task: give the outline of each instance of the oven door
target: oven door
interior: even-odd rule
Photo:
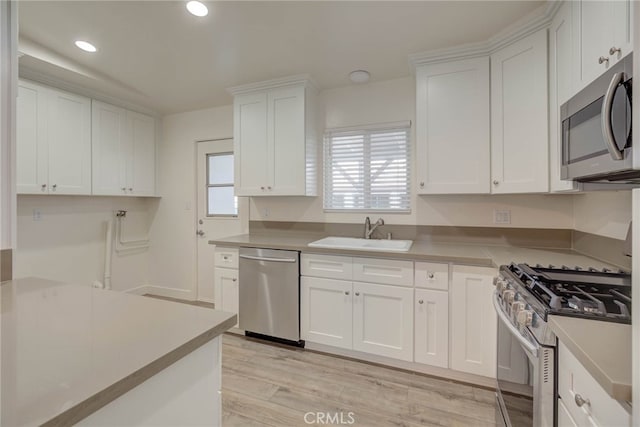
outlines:
[[[554,393],[553,378],[553,350],[542,346],[531,336],[525,337],[511,322],[508,314],[504,312],[495,293],[494,298],[494,306],[498,315],[497,356],[497,408],[496,417],[498,425],[510,427],[546,426],[550,427],[554,425],[554,404],[553,397]]]

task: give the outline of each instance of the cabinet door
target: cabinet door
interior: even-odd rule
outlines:
[[[87,98],[55,90],[49,90],[48,121],[47,125],[49,161],[48,174],[49,178],[50,194],[91,194],[91,100]]]
[[[215,308],[224,311],[238,314],[238,320],[239,318],[239,289],[238,270],[221,268],[215,268],[214,273],[214,294]],[[238,327],[237,323],[234,327]]]
[[[348,281],[301,276],[301,307],[300,311],[301,321],[301,339],[311,342],[349,349],[352,349],[352,283]]]
[[[254,196],[267,195],[269,183],[268,174],[268,165],[273,163],[267,144],[267,95],[264,91],[260,93],[239,95],[234,98],[234,114],[235,194],[239,196]]]
[[[100,195],[123,195],[127,193],[126,185],[125,142],[126,135],[125,110],[118,107],[97,101],[92,101],[92,156],[93,194]]]
[[[613,63],[617,62],[625,56],[633,51],[633,10],[635,2],[630,0],[618,0],[609,2],[612,9],[612,20],[613,36],[611,45],[608,49],[621,49],[610,56],[610,60]]]
[[[155,194],[155,121],[153,117],[134,112],[128,111],[126,112],[128,131],[126,149],[126,186],[128,194],[139,196],[151,196]]]
[[[491,58],[491,118],[492,144],[491,148],[492,180],[492,193],[516,193],[547,192],[549,188],[548,137],[547,37],[546,28],[510,45],[495,53]]]
[[[413,289],[393,286],[354,282],[353,287],[354,296],[353,307],[353,346],[355,350],[408,361],[413,361]]]
[[[608,51],[612,42],[613,30],[612,26],[613,14],[612,1],[581,1],[571,2],[574,12],[574,21],[577,25],[575,46],[578,56],[576,77],[578,85],[577,90],[581,89],[607,70],[613,61],[599,63],[599,57],[609,58]]]
[[[557,400],[558,406],[558,427],[579,427],[575,422],[564,404],[562,399]]]
[[[454,266],[450,293],[451,303],[451,315],[450,319],[451,337],[451,369],[489,377],[495,377],[496,367],[496,357],[497,317],[492,302],[493,287],[492,280],[496,273],[495,269],[465,266]]]
[[[17,193],[22,194],[48,194],[48,161],[47,138],[47,91],[40,86],[24,81],[19,81],[16,118],[17,122],[17,140],[16,144],[17,154],[16,176],[17,184]]]
[[[571,3],[564,3],[557,12],[550,26],[549,59],[549,155],[550,191],[555,192],[572,191],[577,189],[577,184],[572,181],[561,180],[562,143],[562,129],[560,117],[560,106],[573,95],[574,72],[572,42],[573,37],[572,24]]]
[[[416,120],[417,142],[417,162],[418,194],[490,193],[490,173],[489,58],[479,58],[419,67],[416,72],[417,80]]]
[[[306,190],[305,179],[306,175],[305,154],[305,88],[301,86],[269,90],[267,97],[267,143],[269,150],[267,163],[269,180],[267,195],[305,195]]]
[[[415,338],[414,342],[415,350],[415,362],[422,363],[447,368],[448,364],[449,328],[449,303],[448,292],[442,291],[419,289],[415,289]]]

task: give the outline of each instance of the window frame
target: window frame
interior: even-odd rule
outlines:
[[[236,210],[236,214],[210,214],[209,209],[209,188],[226,188],[230,187],[235,190],[235,182],[220,184],[210,184],[210,157],[228,156],[229,155],[234,156],[234,151],[228,151],[224,152],[206,153],[206,184],[205,193],[206,205],[205,216],[208,218],[237,218],[239,214],[239,209],[238,196],[236,196],[234,190],[234,205]],[[235,162],[235,156],[231,159]]]
[[[323,141],[323,212],[332,213],[370,213],[393,214],[411,214],[412,210],[413,195],[411,191],[412,183],[412,172],[413,150],[411,130],[412,124],[411,120],[402,122],[386,123],[358,126],[354,127],[329,129],[325,130]],[[390,131],[398,130],[406,131],[407,156],[406,160],[407,176],[407,189],[406,196],[408,201],[406,209],[392,208],[343,208],[327,207],[327,199],[328,167],[327,162],[330,142],[333,137],[341,135],[347,136],[348,134],[361,135],[365,138],[365,142],[363,146],[363,187],[369,188],[369,197],[371,194],[371,160],[370,137],[372,133]],[[367,197],[367,192],[363,192],[363,196]],[[369,161],[365,161],[368,157]]]

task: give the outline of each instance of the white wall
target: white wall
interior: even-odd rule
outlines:
[[[114,210],[128,210],[127,230],[129,239],[147,235],[150,222],[157,202],[153,199],[118,197],[57,196],[20,195],[17,201],[17,241],[14,270],[14,277],[34,276],[91,286],[94,280],[103,281],[106,226],[107,220],[114,219]],[[114,290],[130,290],[148,284],[149,251],[129,254],[119,254],[114,252],[112,256],[112,274],[111,283]],[[34,211],[40,212],[41,216],[40,220],[34,220]]]
[[[227,138],[232,137],[232,106],[227,106],[167,116],[163,118],[163,127],[162,138],[158,146],[158,193],[162,196],[151,229],[151,245],[150,284],[160,288],[155,291],[164,295],[190,299],[194,299],[196,290],[196,249],[195,242],[196,222],[194,210],[196,206],[195,161],[195,142],[201,140]]]
[[[625,239],[630,221],[632,217],[632,196],[631,191],[621,191],[617,192],[594,192],[574,196],[574,227],[576,230],[618,239]]]
[[[388,224],[450,225],[465,226],[495,226],[493,219],[493,209],[511,209],[512,220],[511,227],[554,228],[571,228],[573,224],[573,208],[571,196],[553,195],[485,196],[414,196],[412,200],[412,212],[408,214],[382,214]],[[324,128],[350,127],[358,125],[410,120],[415,124],[415,81],[413,77],[409,77],[369,84],[351,86],[323,91],[319,96],[324,108]],[[311,198],[297,197],[267,197],[251,199],[251,220],[334,222],[361,223],[366,215],[361,213],[324,213],[322,206],[322,197]],[[416,135],[412,135],[414,147]],[[415,176],[412,183],[415,189]]]

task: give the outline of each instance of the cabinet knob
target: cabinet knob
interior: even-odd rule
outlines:
[[[265,187],[263,186],[262,185],[261,190],[265,190]]]
[[[235,282],[237,281],[237,278],[232,278],[232,281]]]
[[[53,191],[55,191],[57,187],[57,184],[53,184],[52,187]]]
[[[133,188],[130,187],[129,190],[131,193],[133,190]]]
[[[429,279],[433,279],[435,277],[434,274],[435,273],[428,273],[428,277]]]
[[[419,304],[423,304],[424,302],[421,298],[418,302]]]
[[[499,185],[499,181],[497,180],[493,180],[493,184],[495,185]]]
[[[590,400],[588,399],[585,400],[580,394],[576,394],[575,397],[575,402],[578,407],[581,407],[586,404],[588,407],[590,404]]]
[[[126,191],[126,187],[122,187],[121,189],[122,191]]]
[[[611,55],[615,55],[617,53],[621,53],[621,48],[617,48],[614,46],[609,49],[609,54]]]
[[[601,56],[600,58],[599,56],[598,63],[601,64],[602,64],[606,62],[607,63],[609,62],[609,58],[607,57]]]
[[[419,186],[420,184],[420,188],[424,188],[424,182],[420,182]]]
[[[358,296],[361,294],[358,292],[356,292],[355,295]]]
[[[267,187],[269,191],[270,190],[273,188],[270,186]]]
[[[44,191],[46,189],[47,185],[48,184],[42,184],[41,187],[42,191]]]
[[[345,291],[345,295],[349,295],[351,293],[349,291]]]

